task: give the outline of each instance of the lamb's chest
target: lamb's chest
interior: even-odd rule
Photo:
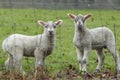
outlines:
[[[75,47],[79,48],[83,48],[84,43],[79,39],[73,39],[73,43],[75,46]]]
[[[91,40],[85,39],[86,38],[81,39],[79,38],[75,38],[74,37],[73,42],[75,46],[75,47],[80,48],[86,47],[91,45]]]

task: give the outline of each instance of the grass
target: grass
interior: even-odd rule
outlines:
[[[79,69],[78,64],[76,52],[73,44],[72,41],[74,33],[74,26],[73,22],[67,15],[67,13],[78,14],[80,13],[85,15],[86,14],[90,13],[93,15],[92,18],[87,21],[87,24],[88,28],[93,28],[101,26],[106,26],[110,28],[115,34],[116,36],[117,49],[118,49],[120,53],[120,42],[119,44],[120,38],[120,32],[119,34],[120,28],[120,21],[119,23],[120,17],[120,11],[118,10],[53,10],[35,9],[0,9],[0,46],[2,43],[3,39],[12,34],[17,33],[28,35],[33,35],[40,34],[43,32],[43,28],[38,25],[37,22],[38,20],[42,20],[46,21],[50,20],[55,21],[59,19],[61,19],[64,21],[62,25],[63,26],[58,27],[57,30],[57,36],[56,45],[52,55],[48,56],[46,60],[46,67],[50,73],[55,74],[57,71],[65,69],[71,64],[72,65],[76,68]],[[96,63],[97,58],[95,52],[96,51],[92,51],[89,57],[87,68],[90,73],[94,72],[95,69],[97,65],[97,61]],[[115,69],[114,62],[112,57],[107,50],[105,56],[105,62],[103,68],[103,70],[107,69],[111,69],[113,72]],[[34,68],[34,58],[28,58],[28,60],[27,61],[25,57],[23,61],[23,66],[25,71],[33,70]],[[4,68],[4,63],[7,58],[7,54],[4,53],[1,47],[0,50],[0,63],[2,67],[0,67],[0,69],[2,72]],[[114,31],[114,26],[115,28],[115,33]]]

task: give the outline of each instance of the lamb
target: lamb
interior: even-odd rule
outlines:
[[[25,74],[24,70],[22,68],[22,60],[23,56],[31,57],[35,57],[35,68],[42,66],[44,66],[45,62],[45,58],[52,53],[55,43],[56,35],[56,27],[62,24],[62,20],[59,20],[55,22],[51,21],[46,22],[44,21],[39,20],[38,23],[39,24],[42,26],[44,26],[44,30],[43,34],[36,35],[34,36],[30,36],[19,34],[15,34],[11,35],[4,40],[2,44],[2,47],[5,52],[8,53],[8,58],[5,62],[6,70],[15,71],[13,72]]]
[[[106,48],[109,50],[115,61],[116,68],[117,74],[120,70],[120,62],[118,53],[116,49],[116,47],[115,38],[113,33],[109,28],[105,27],[101,27],[92,29],[88,29],[86,26],[85,21],[93,15],[89,14],[84,16],[80,14],[76,16],[77,15],[72,14],[68,14],[69,17],[73,20],[74,20],[75,27],[75,31],[74,35],[73,42],[75,46],[76,50],[79,63],[80,71],[81,69],[82,73],[86,73],[87,72],[86,67],[86,65],[88,61],[88,57],[91,50],[96,50],[98,58],[98,64],[96,68],[96,72],[100,72],[100,70],[104,61],[104,53],[103,49]]]

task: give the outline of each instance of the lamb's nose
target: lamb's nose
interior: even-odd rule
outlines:
[[[82,23],[83,22],[79,21],[78,20],[77,25],[82,25]]]
[[[50,35],[54,34],[53,33],[53,31],[49,31]]]
[[[77,25],[80,25],[82,23],[79,21],[78,20]]]

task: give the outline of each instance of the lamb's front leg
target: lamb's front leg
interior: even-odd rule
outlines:
[[[35,76],[34,74],[35,80],[37,76],[43,72],[44,65],[44,61],[45,57],[44,59],[45,55],[44,57],[44,52],[38,49],[36,49],[34,54],[35,56]]]
[[[84,53],[82,61],[83,65],[82,64],[83,68],[82,69],[83,73],[86,73],[87,72],[86,67],[88,59],[89,54],[91,50],[91,48],[89,47],[85,47],[84,49]]]
[[[76,48],[77,55],[79,63],[79,69],[82,70],[82,61],[83,55],[83,51],[82,51],[78,48]]]
[[[35,56],[35,66],[36,70],[38,68],[43,68],[44,64],[44,57],[45,57],[43,52],[42,51],[37,53],[36,51]]]

